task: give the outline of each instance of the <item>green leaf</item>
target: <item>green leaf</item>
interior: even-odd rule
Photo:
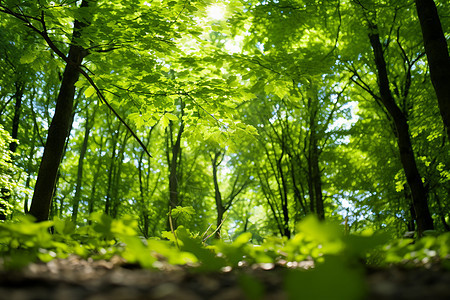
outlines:
[[[179,120],[177,116],[171,113],[166,113],[165,115],[168,119],[172,121],[176,121]]]
[[[181,249],[191,253],[197,257],[201,263],[198,270],[203,271],[217,271],[226,265],[224,258],[217,257],[215,253],[210,249],[205,248],[199,240],[191,238],[185,228],[179,227],[177,230],[177,238],[183,242],[183,246],[181,246]]]
[[[75,225],[72,221],[68,219],[62,220],[56,217],[53,220],[55,229],[57,233],[64,235],[69,235],[75,232]]]
[[[363,299],[366,292],[364,278],[363,274],[360,270],[352,268],[345,264],[340,257],[326,257],[325,263],[318,265],[315,269],[309,270],[293,270],[288,273],[285,282],[285,287],[288,294],[288,299],[297,299],[301,296],[302,299],[320,300],[325,299],[341,299],[354,300]]]
[[[163,115],[161,119],[162,125],[164,130],[169,124],[170,122],[170,119],[165,115]]]
[[[153,267],[153,263],[157,260],[154,256],[152,256],[149,250],[138,237],[134,236],[128,236],[124,235],[126,236],[121,236],[121,240],[127,245],[126,249],[123,254],[123,257],[128,261],[138,263],[144,268],[149,268]]]
[[[31,51],[27,51],[20,59],[20,63],[25,64],[33,63],[36,58],[36,53]]]
[[[93,86],[89,86],[84,92],[85,97],[88,98],[92,96],[96,91],[94,87]]]

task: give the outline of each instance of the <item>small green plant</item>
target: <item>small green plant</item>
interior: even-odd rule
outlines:
[[[7,269],[20,268],[38,260],[47,262],[55,258],[65,258],[72,253],[87,258],[108,259],[117,254],[130,263],[139,265],[144,268],[159,268],[163,262],[174,265],[189,265],[195,272],[220,272],[225,269],[238,269],[243,266],[258,265],[272,268],[278,264],[286,267],[282,275],[284,279],[284,287],[289,299],[297,299],[299,293],[308,299],[362,299],[366,291],[363,273],[365,264],[374,264],[384,266],[392,263],[417,262],[425,263],[434,259],[439,259],[448,266],[448,257],[450,253],[450,233],[424,237],[412,243],[413,239],[401,239],[390,243],[388,235],[368,230],[358,235],[346,234],[342,226],[319,221],[314,217],[308,217],[298,224],[296,233],[291,239],[270,237],[259,245],[251,244],[251,233],[243,233],[232,242],[216,241],[211,245],[205,245],[200,234],[193,234],[182,225],[172,232],[164,232],[161,238],[144,238],[139,236],[136,230],[138,221],[130,216],[118,220],[97,212],[91,216],[91,225],[77,228],[71,221],[55,218],[51,221],[36,223],[32,217],[26,215],[15,222],[0,223],[0,243],[1,265]],[[238,278],[239,284],[249,299],[260,299],[264,293],[264,287],[259,280],[243,272]],[[309,268],[299,267],[302,261],[309,262]],[[320,288],[327,285],[327,289]]]

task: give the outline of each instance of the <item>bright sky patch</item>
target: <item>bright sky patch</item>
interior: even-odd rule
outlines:
[[[220,20],[224,19],[226,11],[226,6],[225,6],[221,4],[213,4],[206,9],[208,19],[215,20]]]

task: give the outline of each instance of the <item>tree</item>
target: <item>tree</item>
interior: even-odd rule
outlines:
[[[91,95],[96,92],[108,107],[127,128],[134,137],[144,146],[137,136],[112,107],[98,87],[82,66],[82,61],[88,54],[109,52],[126,47],[135,41],[127,34],[132,33],[140,42],[138,46],[149,54],[148,49],[153,47],[157,51],[173,51],[173,44],[170,35],[179,37],[177,33],[166,29],[171,27],[173,23],[179,22],[181,12],[187,8],[195,10],[190,4],[173,2],[161,4],[158,12],[143,4],[140,13],[152,20],[144,26],[140,26],[138,31],[129,30],[139,22],[140,18],[128,18],[128,14],[134,14],[135,3],[128,3],[130,8],[117,15],[114,10],[120,10],[122,6],[114,2],[96,6],[94,1],[83,0],[78,8],[74,10],[73,4],[62,3],[58,5],[52,2],[47,5],[40,3],[27,4],[21,3],[23,7],[13,2],[1,3],[1,12],[11,15],[21,21],[29,28],[43,38],[52,51],[66,63],[55,111],[50,127],[40,168],[30,211],[39,221],[47,219],[53,193],[59,165],[62,158],[64,145],[70,125],[75,85],[81,73],[92,87],[86,91],[87,95]],[[70,44],[67,58],[63,49],[58,48],[55,43],[54,30],[49,30],[49,25],[53,25],[64,33],[68,22],[59,20],[72,15],[76,15],[73,24],[72,36],[68,37]],[[114,30],[114,36],[108,25],[114,19],[117,26]],[[161,18],[173,19],[169,22],[161,22]],[[176,11],[167,10],[166,5],[172,6]],[[127,28],[129,32],[120,32],[123,27]],[[154,60],[159,59],[158,55],[152,54]],[[146,31],[155,34],[149,37]],[[90,26],[93,20],[95,26]],[[105,67],[100,62],[98,66]],[[116,74],[111,72],[111,78]]]
[[[175,120],[169,121],[169,125],[166,129],[166,140],[167,150],[166,148],[167,161],[169,168],[169,183],[168,228],[169,230],[177,228],[178,223],[176,219],[172,217],[171,211],[178,206],[181,206],[181,198],[179,194],[179,183],[181,180],[182,169],[181,171],[181,151],[182,153],[181,141],[185,126],[183,118],[185,105],[181,99],[179,107],[180,111],[180,116],[179,118],[173,115],[172,119]],[[174,136],[174,127],[173,121],[178,120],[180,121],[178,130]],[[169,117],[163,116],[166,118],[171,118]]]
[[[416,7],[421,27],[426,54],[430,69],[430,75],[437,97],[443,122],[447,133],[448,140],[450,141],[450,74],[448,70],[450,69],[450,59],[447,42],[444,34],[437,9],[433,0],[415,0]]]
[[[71,127],[73,102],[75,91],[75,84],[78,80],[81,64],[83,59],[88,53],[84,48],[78,45],[81,35],[81,31],[89,25],[89,19],[81,20],[75,19],[73,27],[72,40],[72,44],[69,48],[66,64],[56,104],[55,114],[50,125],[45,148],[41,162],[32,202],[30,209],[30,213],[39,221],[47,220],[49,215],[51,201],[53,194],[58,170],[69,129]],[[35,17],[31,15],[25,15],[20,9],[18,13],[1,4],[2,12],[9,14],[23,21],[29,27],[41,35],[44,39],[54,51],[63,57],[65,56],[53,43],[48,35],[44,12],[43,10],[40,17]],[[83,0],[80,5],[80,11],[84,8],[88,8],[91,2],[87,0]],[[41,31],[31,23],[31,20],[38,22],[42,27]]]
[[[210,228],[217,227],[216,237],[233,238],[246,231],[252,233],[255,241],[262,241],[266,235],[292,236],[301,220],[310,213],[320,218],[345,223],[350,232],[367,228],[388,230],[399,235],[419,224],[421,234],[431,221],[437,230],[448,230],[450,166],[448,135],[443,130],[425,51],[414,4],[395,1],[231,0],[220,5],[227,8],[222,16],[212,16],[210,8],[216,6],[215,1],[164,0],[151,2],[142,0],[80,1],[29,1],[9,0],[0,2],[0,50],[0,124],[19,140],[11,163],[19,169],[10,178],[20,187],[43,189],[44,162],[40,176],[37,171],[41,154],[55,148],[55,135],[63,145],[54,181],[44,187],[53,189],[50,217],[71,218],[79,224],[91,221],[90,214],[99,211],[114,219],[129,215],[136,217],[138,230],[146,237],[157,236],[169,228],[167,212],[172,216],[172,228],[182,225],[195,234],[209,233]],[[14,214],[27,209],[30,193],[17,192],[16,186],[8,200]],[[66,130],[56,135],[54,124],[62,116]],[[47,209],[35,198],[32,213]],[[448,9],[441,1],[436,1],[439,9]],[[72,55],[77,47],[80,56]]]
[[[95,109],[91,116],[89,116],[90,113],[86,105],[85,111],[86,109],[85,124],[85,129],[83,141],[80,150],[77,169],[77,175],[75,193],[73,201],[72,210],[72,222],[76,223],[77,221],[79,207],[80,203],[81,193],[82,186],[84,161],[86,153],[88,146],[88,141],[93,124],[95,120],[95,113],[96,113]]]
[[[232,180],[230,193],[223,198],[220,188],[219,181],[219,167],[223,161],[225,157],[225,151],[221,151],[220,149],[216,149],[209,154],[213,170],[212,171],[214,187],[214,196],[216,207],[217,216],[216,223],[215,238],[220,240],[221,236],[221,228],[223,224],[224,220],[224,215],[231,207],[237,198],[237,196],[243,192],[246,189],[250,182],[249,178],[245,174],[241,174],[239,168],[233,175],[231,179]]]
[[[367,8],[362,5],[358,0],[357,3],[364,12],[365,19],[369,31],[368,35],[373,52],[377,77],[377,83],[380,95],[379,97],[372,92],[372,96],[380,101],[382,105],[393,122],[401,161],[410,190],[417,220],[417,229],[420,236],[424,231],[434,228],[428,205],[428,198],[416,162],[414,151],[412,146],[407,118],[397,104],[391,92],[384,52],[383,47],[380,41],[380,37],[377,25],[370,18],[366,12]],[[362,87],[368,89],[367,85]]]

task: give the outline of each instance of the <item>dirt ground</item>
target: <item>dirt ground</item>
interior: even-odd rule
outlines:
[[[72,255],[67,259],[58,259],[45,263],[32,264],[20,271],[0,271],[0,299],[11,300],[107,300],[157,299],[184,300],[209,299],[214,300],[226,300],[251,299],[248,293],[244,292],[239,282],[239,276],[246,274],[260,282],[265,290],[263,299],[288,299],[283,287],[283,280],[286,268],[278,266],[256,266],[214,273],[197,273],[185,267],[161,266],[161,270],[145,270],[123,263],[120,258],[114,258],[110,261],[84,260]],[[363,299],[375,300],[384,299],[394,300],[405,299],[411,300],[415,299],[446,300],[450,299],[450,270],[443,268],[438,263],[424,266],[409,268],[397,266],[379,270],[367,269],[365,276],[368,293]],[[305,299],[302,295],[298,295],[298,299]]]

